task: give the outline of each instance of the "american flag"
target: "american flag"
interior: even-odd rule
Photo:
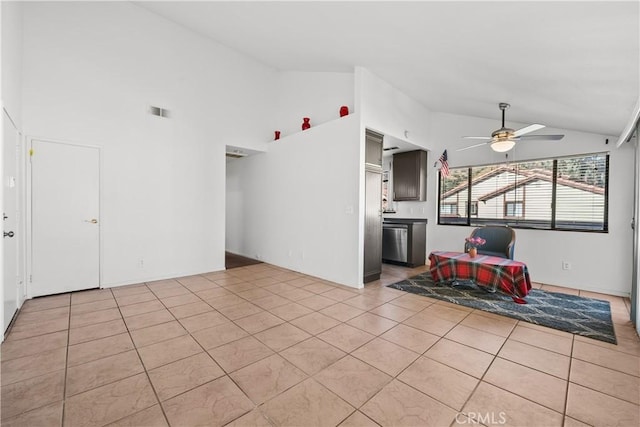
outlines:
[[[447,150],[444,150],[444,151],[440,157],[439,160],[441,164],[440,171],[441,175],[446,178],[449,174],[450,173],[448,164],[447,159]]]

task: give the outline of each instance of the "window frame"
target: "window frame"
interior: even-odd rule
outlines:
[[[479,202],[477,201],[471,201],[469,211],[471,216],[479,217],[478,216]]]
[[[458,208],[458,204],[454,202],[447,202],[442,204],[444,206],[452,206],[453,208],[450,212],[446,212],[444,213],[445,215],[454,216],[459,216]]]
[[[525,214],[525,201],[523,200],[504,200],[504,218],[509,219],[520,219],[524,218]],[[515,206],[520,205],[521,207],[521,214],[519,215],[508,215],[508,209],[509,205],[511,205]],[[515,213],[518,210],[514,210]]]
[[[467,215],[458,217],[459,221],[451,222],[442,222],[442,218],[452,218],[448,216],[442,216],[440,211],[443,183],[442,174],[438,174],[437,215],[437,224],[448,226],[471,226],[475,227],[485,225],[503,225],[515,228],[550,231],[563,231],[597,233],[608,233],[609,203],[610,157],[610,151],[585,153],[556,157],[520,160],[515,164],[540,161],[553,161],[552,175],[551,206],[550,212],[551,218],[549,226],[536,226],[534,220],[528,224],[522,222],[525,212],[525,200],[513,200],[508,202],[522,202],[522,217],[506,217],[507,201],[503,200],[505,217],[501,219],[486,219],[478,218],[478,211],[472,212],[473,203],[477,206],[477,201],[472,201],[472,175],[475,168],[491,166],[499,166],[504,163],[494,163],[455,167],[449,168],[453,170],[467,169],[467,181]],[[566,159],[586,158],[592,156],[603,156],[605,164],[603,211],[602,229],[578,228],[572,228],[562,224],[558,224],[556,220],[556,213],[558,177],[558,161]]]

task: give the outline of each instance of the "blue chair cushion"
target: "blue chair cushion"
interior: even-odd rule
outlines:
[[[477,228],[471,233],[471,237],[480,237],[486,240],[486,243],[478,248],[478,253],[485,255],[496,256],[510,259],[514,259],[515,232],[512,228],[504,226],[484,226],[486,227]],[[470,248],[469,244],[465,242],[465,253]]]

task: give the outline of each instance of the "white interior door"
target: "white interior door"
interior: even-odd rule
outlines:
[[[100,152],[98,148],[45,141],[32,140],[31,167],[32,266],[30,296],[38,296],[99,287],[100,245],[99,220],[99,202]]]
[[[18,263],[18,229],[19,225],[17,195],[17,151],[19,140],[19,134],[3,109],[3,183],[3,267],[3,324],[5,329],[8,327],[18,307],[18,288],[19,284]]]
[[[640,291],[639,286],[640,264],[640,250],[639,246],[640,242],[640,145],[640,123],[637,123],[635,132],[636,137],[634,153],[635,157],[634,180],[634,198],[632,226],[633,238],[632,267],[632,277],[630,301],[631,302],[630,313],[630,318],[635,324],[636,329],[640,335],[640,314],[638,311],[640,308]]]

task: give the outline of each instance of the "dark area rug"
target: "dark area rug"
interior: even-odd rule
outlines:
[[[518,304],[513,302],[511,296],[499,293],[489,293],[471,282],[462,282],[454,286],[443,283],[434,283],[430,273],[426,272],[422,274],[388,286],[399,290],[430,297],[469,307],[572,333],[613,344],[617,344],[611,316],[610,305],[608,301],[600,300],[565,294],[532,289],[526,298],[527,304]]]

